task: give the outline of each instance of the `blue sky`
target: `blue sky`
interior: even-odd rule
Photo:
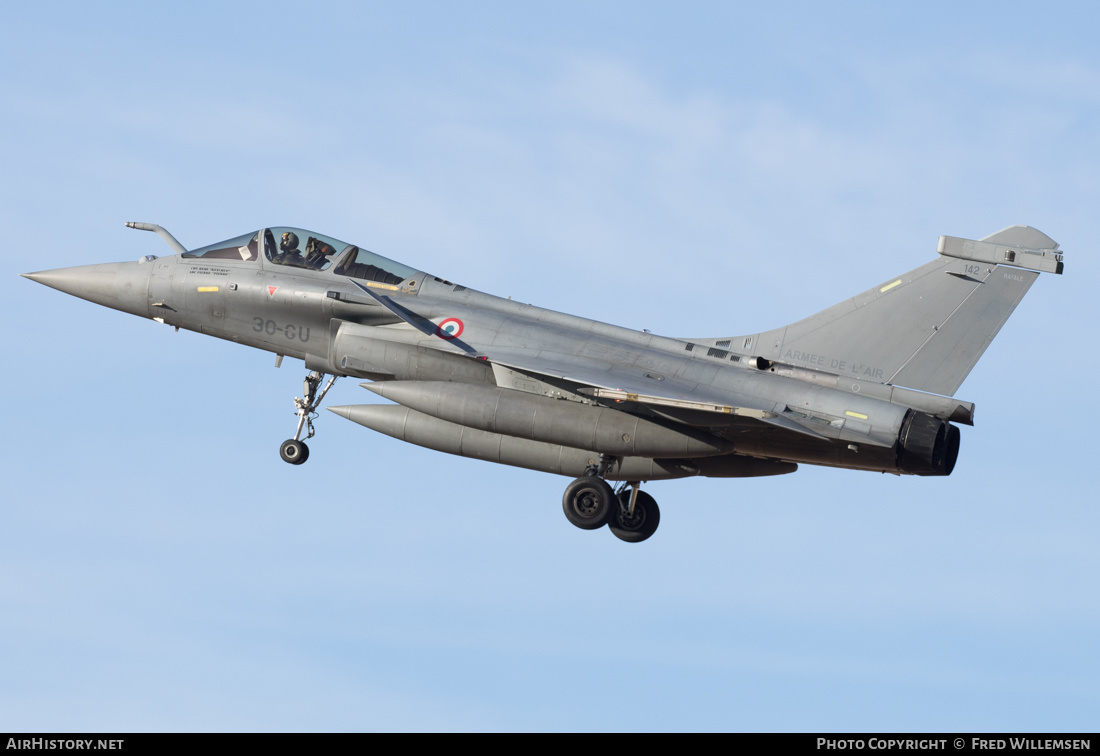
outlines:
[[[1096,730],[1100,705],[1097,516],[1092,401],[1098,372],[1095,219],[1100,200],[1100,62],[1096,9],[1084,4],[974,3],[260,3],[41,3],[3,6],[0,57],[0,217],[7,235],[0,285],[7,334],[0,553],[0,730]],[[978,238],[1016,222],[1041,228],[1066,250],[1066,276],[1042,276],[957,395],[979,407],[951,478],[924,480],[809,467],[781,478],[660,482],[646,488],[662,503],[662,530],[640,547],[570,527],[559,510],[566,479],[451,457],[398,443],[324,412],[305,467],[282,464],[276,447],[292,433],[304,367],[264,354],[94,306],[17,277],[20,272],[169,253],[157,237],[124,229],[125,220],[161,223],[192,248],[270,224],[309,227],[474,288],[672,337],[739,335],[787,324],[932,258],[938,234]],[[376,401],[349,379],[331,392],[332,405]]]

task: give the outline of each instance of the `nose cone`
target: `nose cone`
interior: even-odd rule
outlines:
[[[151,265],[132,262],[89,265],[22,274],[26,278],[74,296],[108,307],[148,317],[148,305],[147,294]]]

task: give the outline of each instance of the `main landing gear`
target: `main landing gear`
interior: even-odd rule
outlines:
[[[614,535],[624,541],[635,543],[648,539],[657,529],[660,519],[660,511],[653,497],[640,490],[640,481],[624,482],[616,492],[602,477],[613,458],[601,455],[599,465],[590,466],[581,477],[574,480],[567,488],[563,497],[563,508],[566,518],[576,527],[587,530],[595,530],[607,525]]]
[[[280,447],[280,457],[287,463],[297,465],[304,463],[309,458],[309,447],[301,440],[303,429],[307,431],[306,439],[311,438],[315,435],[313,419],[317,417],[316,409],[337,378],[335,375],[331,376],[320,392],[316,391],[326,375],[317,371],[312,371],[303,382],[304,398],[295,397],[294,402],[299,420],[294,437],[283,442]]]

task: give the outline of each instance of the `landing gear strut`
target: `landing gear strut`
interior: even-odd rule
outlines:
[[[317,417],[316,409],[337,378],[335,375],[331,376],[320,392],[317,390],[325,376],[317,371],[312,371],[303,382],[304,398],[295,397],[294,402],[299,420],[294,437],[283,442],[280,447],[280,456],[285,462],[296,465],[304,463],[309,458],[309,449],[302,439],[303,430],[307,431],[306,439],[311,438],[315,435],[313,419]]]
[[[604,479],[608,467],[615,461],[614,457],[601,455],[599,465],[590,465],[583,476],[576,479],[568,486],[563,497],[563,510],[568,520],[576,527],[587,530],[595,530],[607,524],[613,535],[624,541],[634,543],[648,539],[657,529],[660,518],[659,508],[654,498],[640,490],[640,481],[625,482],[615,492]]]

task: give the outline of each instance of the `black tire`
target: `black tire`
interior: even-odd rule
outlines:
[[[303,463],[308,459],[309,453],[308,446],[303,442],[290,439],[283,442],[280,448],[280,455],[283,460],[290,464],[299,465]]]
[[[595,530],[605,525],[614,510],[618,509],[618,503],[610,486],[600,478],[592,476],[583,476],[573,481],[567,488],[563,497],[563,509],[566,517],[574,526],[586,530]]]
[[[630,499],[630,488],[623,491],[618,500],[608,521],[608,527],[615,536],[624,541],[632,543],[636,543],[644,541],[654,534],[660,522],[660,510],[654,498],[643,491],[639,491],[636,498],[633,516],[629,517],[626,514]]]

